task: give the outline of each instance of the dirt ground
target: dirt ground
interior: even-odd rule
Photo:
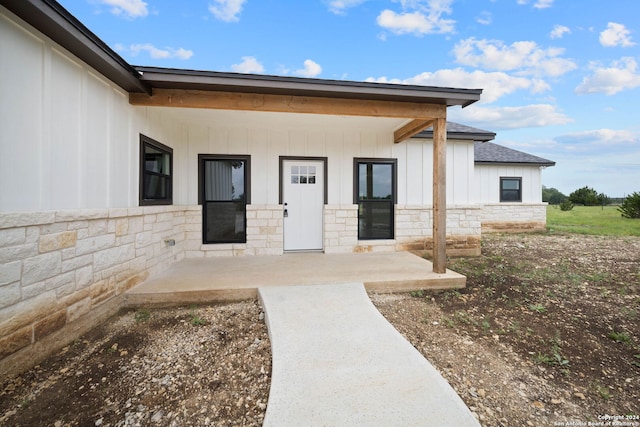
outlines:
[[[482,257],[452,259],[449,267],[468,276],[467,289],[456,291],[370,296],[379,310],[446,378],[485,426],[630,425],[640,425],[640,238],[609,238],[568,235],[484,235]],[[263,314],[256,300],[239,303],[180,308],[125,311],[16,379],[0,379],[0,426],[235,426],[261,425],[268,397],[271,361],[270,348]]]

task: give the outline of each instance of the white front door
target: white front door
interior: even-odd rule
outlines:
[[[324,196],[324,162],[316,160],[284,160],[282,164],[284,224],[284,251],[290,251],[323,250],[323,218]]]

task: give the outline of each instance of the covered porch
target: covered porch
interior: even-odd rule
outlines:
[[[335,284],[356,282],[363,283],[367,291],[380,293],[403,292],[425,289],[433,290],[463,288],[466,282],[465,276],[449,270],[441,274],[434,272],[431,262],[410,252],[392,252],[339,254],[308,253],[290,253],[280,256],[221,257],[198,259],[185,259],[172,265],[169,269],[127,291],[125,295],[125,305],[130,307],[204,303],[255,298],[259,287]]]

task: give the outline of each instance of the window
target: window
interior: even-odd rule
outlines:
[[[500,177],[500,202],[522,202],[521,182],[521,178],[508,178]]]
[[[249,179],[250,156],[233,156],[199,155],[200,195],[200,201],[203,206],[203,243],[246,243],[246,205],[250,202]]]
[[[358,239],[362,240],[373,239],[394,239],[394,206],[396,202],[396,167],[397,161],[393,159],[356,159],[354,161],[354,203],[358,204]]]
[[[154,140],[143,135],[140,135],[140,176],[139,205],[168,205],[172,204],[172,160],[173,152],[172,148],[166,146]]]

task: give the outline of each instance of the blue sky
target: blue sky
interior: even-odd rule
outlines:
[[[615,198],[640,190],[640,112],[636,110],[640,87],[640,0],[205,0],[61,0],[61,4],[131,64],[178,68],[380,82],[389,82],[484,89],[482,101],[464,109],[450,107],[448,119],[498,133],[495,142],[558,162],[543,172],[543,184],[567,193],[586,185]]]

